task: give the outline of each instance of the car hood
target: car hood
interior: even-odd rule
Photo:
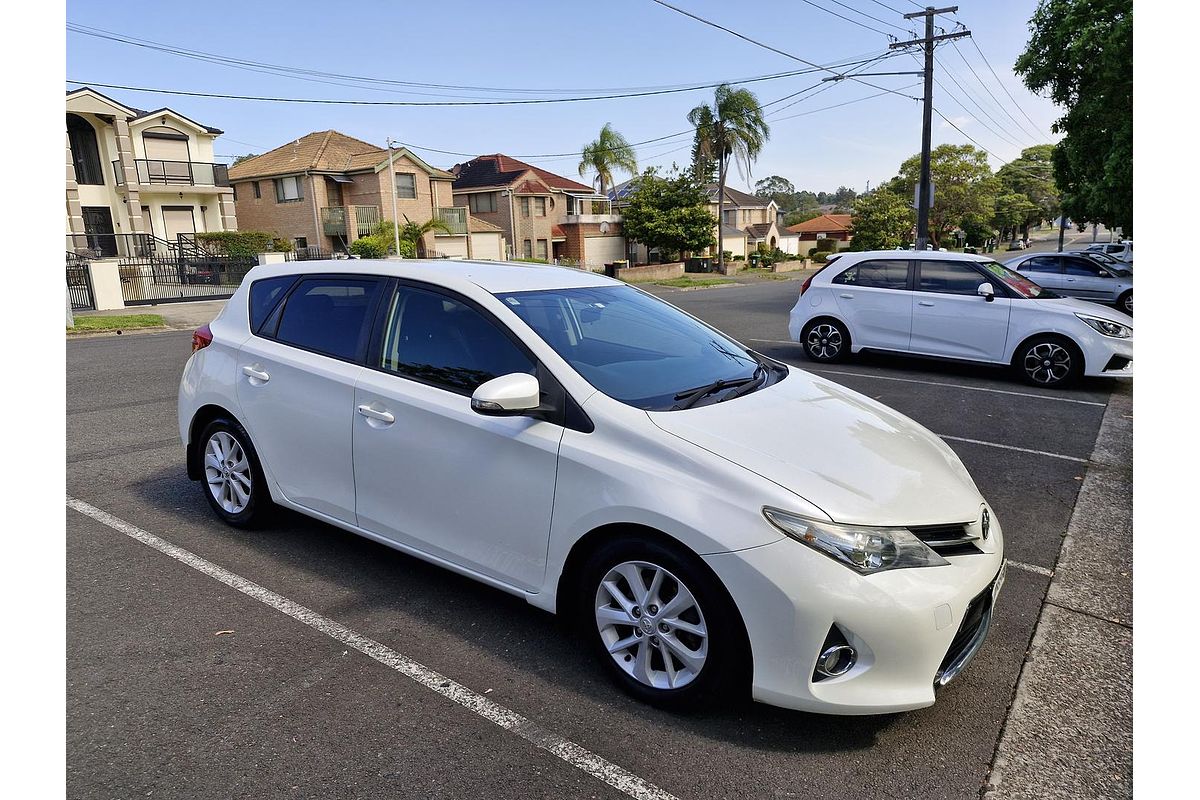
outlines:
[[[980,515],[981,494],[956,454],[938,437],[910,419],[869,398],[837,384],[793,368],[787,378],[767,388],[727,401],[678,411],[647,412],[652,422],[664,431],[703,448],[788,489],[824,511],[834,522],[882,525],[923,525],[973,521]]]
[[[1090,301],[1070,297],[1060,296],[1060,297],[1036,299],[1033,301],[1038,303],[1039,310],[1050,310],[1072,315],[1077,312],[1106,319],[1128,325],[1132,325],[1132,317],[1111,306]]]

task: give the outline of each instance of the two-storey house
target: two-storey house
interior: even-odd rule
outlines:
[[[502,228],[509,243],[509,258],[559,262],[568,261],[590,269],[601,269],[603,265],[626,257],[619,215],[612,215],[608,198],[586,185],[502,154],[480,156],[451,168],[455,178],[453,189],[456,204],[467,205],[472,215]]]
[[[193,120],[167,107],[148,112],[119,102],[85,86],[66,93],[66,223],[67,251],[99,257],[127,256],[144,247],[148,236],[175,243],[179,234],[238,229],[235,207],[225,165],[214,161],[214,140],[223,132]]]
[[[345,251],[355,239],[372,234],[382,219],[422,224],[434,218],[440,218],[450,230],[426,235],[423,249],[426,256],[467,257],[497,259],[504,257],[500,229],[471,218],[465,203],[456,204],[451,188],[455,175],[430,165],[406,148],[389,150],[333,130],[315,132],[230,167],[229,176],[236,193],[237,212],[243,228],[268,231],[293,240],[297,248],[316,248],[329,252]]]
[[[782,226],[783,215],[775,202],[726,186],[722,221],[725,250],[730,251],[736,256],[746,257],[762,244],[771,250],[779,249],[784,252],[794,254],[798,252],[799,237]],[[719,208],[719,189],[716,183],[705,186],[709,201],[709,210],[716,218]]]

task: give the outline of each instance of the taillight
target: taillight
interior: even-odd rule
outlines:
[[[815,277],[815,272],[814,275],[810,275],[803,283],[800,292],[801,297],[810,287],[813,277]]]
[[[192,352],[198,351],[208,346],[213,340],[213,336],[211,331],[209,325],[205,324],[193,332],[192,343]]]

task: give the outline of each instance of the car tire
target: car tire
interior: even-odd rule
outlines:
[[[1133,313],[1133,293],[1131,289],[1121,295],[1118,299],[1116,305],[1117,308],[1132,317]]]
[[[1013,365],[1026,383],[1047,388],[1064,388],[1076,383],[1083,371],[1083,355],[1076,345],[1064,337],[1048,334],[1033,337],[1023,342],[1014,354]]]
[[[850,350],[850,335],[843,324],[830,318],[822,318],[813,320],[806,324],[802,332],[800,342],[803,347],[805,355],[811,360],[821,363],[835,363],[845,359]]]
[[[675,710],[704,707],[749,696],[749,647],[741,618],[724,587],[698,557],[680,547],[641,537],[621,537],[605,542],[587,559],[581,571],[576,607],[578,628],[612,679],[627,693],[648,704]]]
[[[227,524],[240,528],[249,528],[266,521],[273,508],[259,459],[250,437],[241,424],[232,418],[222,417],[210,422],[200,435],[196,457],[199,461],[200,486],[213,511]]]

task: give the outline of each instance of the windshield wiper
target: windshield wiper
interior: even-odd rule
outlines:
[[[751,379],[723,396],[719,402],[723,402],[741,396],[757,389],[766,383],[767,375],[766,369],[764,365],[760,365]]]
[[[719,379],[709,384],[692,389],[686,390],[675,395],[674,399],[681,402],[677,403],[673,408],[677,410],[687,409],[692,407],[703,398],[726,388],[738,387],[765,380],[765,368],[760,364],[752,376],[734,379]]]

